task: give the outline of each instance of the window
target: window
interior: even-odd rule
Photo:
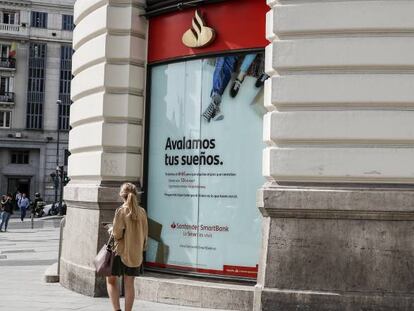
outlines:
[[[5,11],[3,12],[3,16],[2,23],[4,24],[8,24],[13,25],[18,24],[18,14],[17,12]]]
[[[11,111],[0,111],[0,128],[10,128],[11,124]]]
[[[10,81],[10,77],[0,77],[0,95],[7,95],[5,94],[9,93]]]
[[[63,15],[62,18],[62,30],[67,30],[72,31],[74,28],[74,23],[73,16],[71,15]]]
[[[12,92],[13,86],[13,78],[9,77],[5,77],[1,76],[0,79],[0,102],[13,102],[14,100],[14,93]]]
[[[147,186],[147,201],[148,217],[153,220],[153,226],[162,229],[156,238],[148,241],[147,266],[187,270],[202,273],[210,271],[223,277],[256,278],[260,249],[261,216],[256,207],[256,191],[265,181],[260,168],[261,151],[264,146],[261,137],[264,116],[266,112],[263,106],[262,91],[264,68],[264,53],[249,52],[244,54],[229,54],[218,57],[192,60],[151,66],[151,81],[149,127],[148,163]],[[168,256],[160,255],[167,248]]]
[[[33,58],[45,58],[46,56],[46,45],[44,44],[36,43],[32,43],[30,47],[30,57]]]
[[[0,44],[0,67],[3,68],[15,68],[16,63],[15,61],[15,57],[12,52],[11,49],[11,45],[4,44]]]
[[[31,43],[30,46],[29,69],[29,76],[28,85],[26,125],[27,129],[42,129],[43,121],[43,108],[45,85],[45,62],[47,46],[46,44],[36,43]]]
[[[1,58],[3,59],[7,59],[9,57],[10,45],[8,45],[0,44],[0,48]]]
[[[41,28],[47,28],[47,22],[48,14],[44,12],[37,12],[33,11],[31,17],[31,25],[32,27]]]
[[[71,72],[72,56],[73,53],[72,46],[68,45],[61,45],[61,62],[60,73],[59,96],[60,101],[61,99],[61,104],[59,107],[59,129],[64,130],[69,130],[69,123],[70,107],[71,103],[70,94],[72,74]]]
[[[15,150],[13,151],[11,151],[11,163],[14,164],[29,164],[29,151]]]

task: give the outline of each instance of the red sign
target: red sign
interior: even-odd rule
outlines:
[[[215,30],[216,36],[214,42],[203,48],[190,48],[184,45],[182,41],[183,34],[191,28],[193,19],[195,15],[195,9],[189,9],[182,11],[166,14],[151,18],[149,24],[149,39],[148,62],[153,63],[187,56],[212,54],[220,52],[253,48],[264,48],[268,43],[265,37],[265,21],[268,8],[265,0],[231,0],[225,2],[199,6],[198,9],[200,11],[207,26]]]
[[[228,265],[223,266],[223,270],[206,269],[189,267],[175,265],[163,264],[152,262],[145,262],[145,266],[149,267],[166,269],[166,268],[183,271],[188,272],[192,272],[204,274],[209,274],[225,276],[236,276],[241,277],[252,278],[256,279],[258,272],[258,266],[254,267],[232,266],[226,266]]]

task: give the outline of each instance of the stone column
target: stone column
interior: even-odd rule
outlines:
[[[72,84],[71,130],[69,141],[69,148],[72,154],[69,159],[69,174],[71,181],[65,189],[65,199],[69,206],[65,224],[61,265],[61,284],[73,290],[93,296],[98,296],[107,293],[102,278],[96,276],[92,261],[107,237],[106,230],[102,227],[102,222],[111,222],[115,208],[120,205],[118,196],[120,183],[127,181],[139,183],[142,173],[142,158],[144,95],[145,62],[146,56],[146,19],[140,16],[143,12],[144,1],[122,1],[78,0],[75,5],[75,22],[73,67],[74,78]]]
[[[268,145],[263,155],[263,171],[269,182],[259,191],[258,205],[264,215],[263,230],[263,249],[255,298],[255,310],[412,310],[414,306],[414,242],[414,150],[413,146],[414,130],[414,37],[413,1],[283,1],[267,0],[271,9],[267,15],[267,36],[270,42],[266,50],[267,71],[271,76],[265,87],[265,104],[268,110],[264,123],[264,138]]]

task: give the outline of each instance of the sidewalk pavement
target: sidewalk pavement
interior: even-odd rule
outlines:
[[[0,310],[9,311],[51,311],[66,310],[99,311],[112,310],[108,298],[92,298],[75,293],[64,288],[57,283],[48,284],[44,282],[43,276],[45,271],[49,266],[57,261],[59,238],[59,227],[60,219],[35,219],[35,229],[30,229],[30,220],[26,219],[23,223],[17,218],[11,218],[9,225],[8,232],[0,232]],[[209,309],[182,307],[140,301],[136,300],[133,311],[214,311]],[[120,305],[123,307],[123,300]]]

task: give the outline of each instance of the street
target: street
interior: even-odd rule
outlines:
[[[35,229],[30,229],[30,220],[26,219],[23,223],[18,218],[11,218],[9,225],[8,232],[0,232],[0,310],[5,311],[13,310],[17,311],[76,310],[95,311],[112,310],[108,298],[92,298],[72,292],[62,287],[58,283],[50,284],[45,283],[43,279],[45,270],[52,264],[57,262],[59,237],[59,227],[60,219],[49,220],[35,219]],[[207,311],[207,309],[199,309],[158,304],[140,301],[135,301],[134,310],[151,311]]]

